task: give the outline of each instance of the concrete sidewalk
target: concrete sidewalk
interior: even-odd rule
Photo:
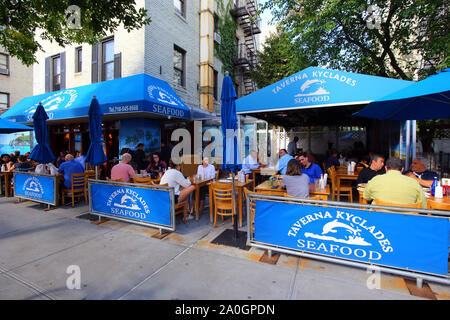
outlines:
[[[199,221],[189,220],[185,226],[177,216],[177,231],[161,239],[152,237],[159,234],[158,230],[127,223],[111,220],[98,224],[76,217],[88,212],[88,207],[82,202],[75,207],[67,206],[44,212],[44,207],[29,201],[18,203],[16,199],[2,197],[0,201],[0,299],[196,299],[213,300],[217,299],[236,300],[333,299],[422,299],[426,298],[450,299],[450,287],[432,283],[426,284],[419,294],[428,293],[428,296],[418,296],[410,282],[402,278],[385,274],[381,275],[381,289],[370,290],[366,284],[369,274],[364,270],[281,254],[276,264],[260,262],[264,250],[252,248],[248,251],[210,243],[226,228],[232,228],[229,219],[214,229],[209,221],[209,213],[205,210]],[[80,267],[81,289],[68,289],[66,283],[72,274],[67,272],[69,265]]]

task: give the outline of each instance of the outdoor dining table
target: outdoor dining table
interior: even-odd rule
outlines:
[[[336,177],[337,193],[339,196],[340,192],[341,180],[357,180],[358,176],[358,174],[356,170],[350,172],[346,169],[348,168],[338,167],[336,170]]]
[[[271,186],[269,185],[269,181],[265,181],[257,186],[256,185],[255,191],[258,192],[267,192],[274,195],[283,196],[287,193],[287,190],[282,187],[281,184],[281,180],[276,180],[278,181],[275,181],[273,186]],[[328,184],[324,189],[317,189],[315,188],[315,184],[311,183],[310,185],[309,183],[309,191],[310,197],[313,196],[318,196],[320,201],[321,200],[328,200],[328,197],[330,193],[330,189]],[[276,186],[276,188],[272,187]]]
[[[193,178],[197,176],[195,174],[194,176],[190,176],[189,178],[191,182],[195,187],[194,204],[195,218],[198,222],[199,218],[199,212],[200,192],[200,188],[204,186],[208,186],[209,184],[214,178],[206,179],[197,178]],[[211,202],[211,198],[210,196],[210,200]]]
[[[243,199],[244,187],[251,189],[253,189],[253,185],[254,183],[252,179],[249,179],[245,182],[241,182],[236,179],[235,180],[235,187],[238,194],[238,200],[237,198],[239,210],[238,208],[239,220],[239,227],[242,227],[243,205]],[[213,220],[213,198],[212,189],[210,186],[209,190],[210,208],[210,221],[212,224]],[[226,178],[216,181],[219,183],[224,183],[231,184],[231,179],[224,179]]]
[[[1,180],[5,181],[3,183],[5,187],[5,195],[6,197],[10,197],[11,179],[13,175],[13,173],[11,170],[10,172],[6,171],[0,171],[0,183],[1,185]]]

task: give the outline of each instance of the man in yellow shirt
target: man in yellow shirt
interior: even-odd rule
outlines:
[[[422,204],[422,208],[426,209],[427,207],[425,194],[419,183],[410,177],[402,175],[403,169],[402,159],[391,157],[386,162],[386,174],[376,176],[367,183],[363,196],[363,198],[369,201],[377,199],[386,202],[401,204],[411,204],[421,202]]]

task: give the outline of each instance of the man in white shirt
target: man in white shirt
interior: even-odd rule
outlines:
[[[215,178],[215,169],[213,165],[209,164],[209,159],[208,157],[204,157],[202,161],[202,164],[198,166],[197,175],[198,175],[202,178],[200,179],[211,179]]]
[[[208,157],[204,157],[202,161],[202,164],[198,166],[197,175],[199,175],[202,180],[210,179],[214,179],[215,177],[215,168],[213,165],[209,164],[209,159]],[[200,188],[200,195],[199,210],[200,214],[203,211],[206,194],[208,193],[208,186],[203,186],[201,187]]]
[[[160,181],[160,184],[168,184],[168,186],[174,188],[175,199],[176,203],[180,203],[188,200],[190,194],[195,191],[195,186],[191,185],[190,180],[184,177],[180,170],[181,164],[175,165],[170,159],[169,164],[170,169],[165,172]],[[193,217],[191,215],[187,219],[192,219]],[[180,189],[181,186],[184,189]]]

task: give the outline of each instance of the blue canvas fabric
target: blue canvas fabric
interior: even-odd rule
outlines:
[[[31,131],[34,129],[33,128],[26,126],[22,124],[11,121],[6,120],[4,119],[0,119],[0,133],[4,133],[5,134],[18,132],[25,131]]]
[[[45,164],[54,161],[55,157],[53,153],[47,143],[47,136],[48,136],[46,123],[48,116],[46,113],[42,104],[39,104],[33,116],[34,130],[35,138],[38,144],[34,147],[30,154],[28,158],[33,160],[41,164]]]
[[[32,121],[32,117],[39,103],[41,102],[50,119],[62,119],[82,117],[87,116],[91,101],[94,94],[101,103],[101,111],[105,114],[116,114],[134,112],[148,112],[177,118],[190,119],[190,109],[179,97],[170,85],[164,81],[145,74],[137,75],[71,88],[24,98],[15,105],[2,114],[2,118],[24,123]]]
[[[89,133],[91,142],[90,146],[86,155],[85,161],[89,163],[94,166],[103,164],[107,159],[103,149],[102,143],[102,119],[101,121],[102,114],[97,98],[93,98],[89,110]]]
[[[262,112],[338,106],[355,105],[364,105],[378,98],[406,87],[414,82],[380,77],[315,67],[309,67],[284,79],[236,100],[236,109],[238,114],[255,113]]]
[[[354,114],[355,116],[391,120],[415,120],[438,119],[445,119],[450,118],[450,68],[448,68],[423,80],[412,84],[405,88],[386,95],[370,103],[362,110]]]

